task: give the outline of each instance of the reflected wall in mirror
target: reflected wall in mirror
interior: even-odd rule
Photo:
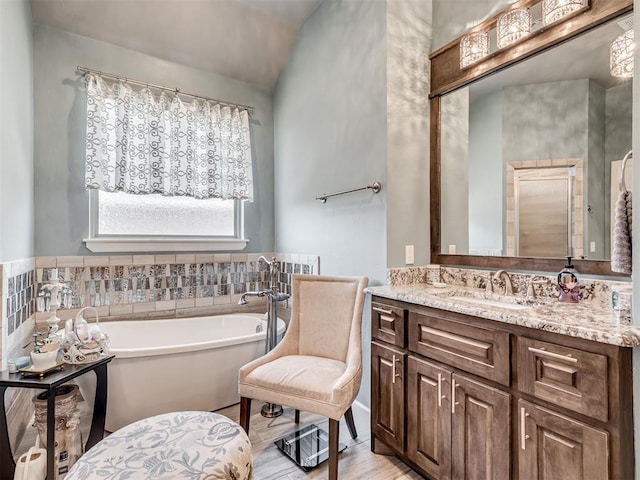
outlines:
[[[611,168],[631,149],[632,123],[632,81],[613,77],[609,71],[609,48],[614,39],[627,29],[632,13],[615,19],[565,43],[442,96],[440,105],[441,189],[440,253],[459,254],[558,258],[567,255],[586,259],[609,260],[611,250],[611,201],[617,197],[618,174]]]

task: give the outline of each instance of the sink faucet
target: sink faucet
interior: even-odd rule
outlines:
[[[507,295],[512,295],[513,293],[513,289],[511,279],[509,275],[505,270],[501,269],[494,274],[493,278],[498,280],[504,277],[505,285],[505,289],[504,294]]]

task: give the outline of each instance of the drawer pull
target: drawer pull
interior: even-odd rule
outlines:
[[[442,398],[443,400],[442,391],[442,374],[440,373],[439,372],[437,376],[438,380],[437,388],[438,402],[438,407],[442,407]]]
[[[380,313],[384,315],[393,316],[394,312],[391,310],[387,310],[379,307],[375,307],[375,306],[371,308],[376,312]]]
[[[530,438],[530,436],[526,434],[526,417],[530,416],[526,411],[524,407],[521,407],[520,412],[520,419],[521,449],[526,451],[526,440]]]
[[[536,354],[559,360],[568,361],[574,363],[578,363],[578,359],[574,357],[573,358],[570,354],[564,355],[559,354],[550,352],[543,348],[528,347],[528,350],[533,353]]]
[[[392,383],[395,384],[396,382],[396,377],[400,377],[400,373],[396,373],[396,363],[398,360],[396,357],[395,353],[392,357]]]

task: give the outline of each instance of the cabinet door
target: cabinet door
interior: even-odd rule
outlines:
[[[407,381],[407,454],[408,458],[435,479],[450,478],[451,468],[451,405],[450,401],[451,385],[451,372],[435,364],[410,356],[408,360]]]
[[[608,433],[591,427],[585,424],[561,415],[523,400],[518,401],[519,427],[519,480],[607,480],[609,476],[609,460]]]
[[[510,476],[510,441],[511,419],[510,411],[511,395],[461,375],[454,374],[451,381],[452,423],[452,480],[508,480]]]
[[[406,313],[405,309],[396,307],[374,300],[372,303],[372,314],[371,318],[372,324],[372,338],[404,348],[406,345],[405,337]]]
[[[404,416],[405,412],[404,391],[404,370],[406,353],[372,342],[371,347],[372,402],[371,425],[371,432],[389,446],[402,453],[404,446]]]

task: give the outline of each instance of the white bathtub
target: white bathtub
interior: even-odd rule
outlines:
[[[265,314],[229,314],[216,316],[162,320],[103,322],[100,327],[110,336],[111,352],[117,356],[108,366],[108,392],[106,430],[113,431],[133,422],[149,416],[173,411],[192,410],[212,411],[238,402],[237,387],[238,371],[241,366],[264,354],[266,323]],[[286,324],[278,319],[278,337],[282,336]],[[259,324],[263,327],[261,332],[255,332]]]

